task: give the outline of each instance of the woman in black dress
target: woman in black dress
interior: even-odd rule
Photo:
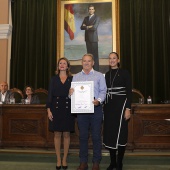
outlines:
[[[111,162],[107,170],[112,170],[115,168],[118,170],[122,170],[122,162],[124,155],[125,151],[125,147],[127,143],[128,135],[128,119],[130,118],[131,100],[132,89],[131,86],[131,79],[129,74],[128,71],[123,69],[119,68],[119,57],[117,53],[116,52],[112,52],[109,56],[109,61],[110,69],[106,74],[105,76],[107,88],[107,93],[106,100],[104,106],[104,120],[103,139],[103,143],[106,148],[109,149],[110,154]],[[117,159],[116,158],[116,153],[118,150]]]
[[[69,148],[70,140],[70,132],[75,130],[74,129],[74,116],[71,115],[71,107],[70,100],[68,97],[69,90],[71,85],[72,77],[70,71],[70,65],[68,59],[64,58],[60,58],[57,65],[57,74],[53,77],[52,77],[49,85],[48,96],[47,104],[46,104],[48,115],[49,120],[51,121],[53,125],[54,137],[54,142],[57,159],[57,163],[56,168],[57,170],[61,169],[61,165],[63,169],[67,169],[67,157]],[[60,153],[61,141],[61,137],[63,134],[64,148],[64,154],[62,160],[61,159]]]

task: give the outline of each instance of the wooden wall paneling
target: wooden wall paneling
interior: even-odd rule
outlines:
[[[45,105],[28,105],[17,104],[13,105],[0,105],[0,147],[25,147],[48,148],[54,148],[54,134],[48,131],[48,119],[46,110]],[[170,104],[165,104],[157,105],[153,104],[149,105],[145,104],[132,104],[132,113],[131,118],[129,122],[129,132],[127,148],[128,150],[147,149],[152,149],[156,150],[163,149],[170,149]],[[79,131],[76,118],[75,120],[75,132],[71,133],[70,149],[79,149]],[[89,148],[93,148],[91,136],[89,133]],[[101,131],[101,137],[104,135]]]
[[[149,105],[145,104],[147,105],[138,105],[138,106],[134,108],[134,113],[133,117],[134,121],[133,128],[133,132],[135,148],[138,149],[147,149],[145,148],[151,149],[149,148],[156,149],[166,149],[170,148],[170,105]]]
[[[3,128],[2,135],[2,142],[3,146],[18,146],[45,147],[46,143],[47,134],[46,133],[47,124],[45,111],[46,111],[44,106],[32,105],[3,105],[3,117],[2,130]]]

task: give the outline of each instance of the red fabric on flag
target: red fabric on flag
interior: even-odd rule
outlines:
[[[63,7],[65,8],[64,11],[64,27],[66,31],[69,35],[70,39],[72,40],[74,39],[75,25],[74,16],[73,5],[71,4],[67,4]]]

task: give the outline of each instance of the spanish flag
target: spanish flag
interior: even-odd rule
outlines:
[[[67,32],[69,35],[71,40],[75,39],[74,38],[74,32],[76,31],[75,24],[74,16],[73,5],[71,4],[65,4],[64,11],[64,27]]]

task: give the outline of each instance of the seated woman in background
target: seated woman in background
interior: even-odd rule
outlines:
[[[27,86],[24,88],[24,92],[25,98],[24,96],[25,100],[25,104],[40,104],[40,101],[37,95],[34,94],[34,90],[31,86]]]

